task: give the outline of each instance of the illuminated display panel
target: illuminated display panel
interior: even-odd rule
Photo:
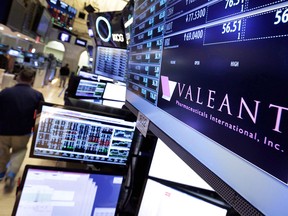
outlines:
[[[132,35],[130,45],[129,61],[127,79],[127,88],[133,92],[144,98],[151,103],[155,105],[157,104],[159,85],[160,72],[162,55],[164,22],[165,20],[165,1],[161,0],[162,1],[151,1],[153,2],[144,1],[143,4],[137,3],[139,4],[133,18],[134,22],[134,27],[132,27]]]
[[[103,165],[109,165],[126,166],[132,144],[135,128],[135,122],[133,121],[124,120],[125,116],[117,117],[115,113],[96,114],[91,113],[87,110],[79,110],[61,106],[48,106],[43,104],[41,114],[37,120],[36,129],[32,142],[30,157],[44,158],[49,159],[75,161],[95,164],[100,166]]]
[[[75,96],[83,98],[94,98],[101,99],[105,90],[106,84],[107,83],[101,82],[96,82],[98,81],[80,79],[75,95]]]
[[[67,30],[72,30],[73,25],[75,17],[77,13],[77,10],[73,7],[69,5],[62,1],[58,0],[46,0],[48,5],[48,7],[47,7],[52,17],[51,20],[54,25],[61,27]]]
[[[267,214],[277,211],[284,215],[288,211],[281,203],[284,197],[288,197],[287,184],[287,158],[288,104],[286,98],[287,87],[286,62],[288,50],[283,44],[287,43],[288,30],[286,17],[288,2],[271,0],[259,1],[254,0],[246,1],[223,1],[219,0],[209,1],[192,0],[184,1],[170,1],[156,2],[135,1],[135,18],[131,39],[130,56],[128,70],[128,84],[127,101],[143,113],[162,130],[179,143],[182,147],[195,156],[261,211]],[[247,184],[257,184],[260,180],[259,193],[251,193],[247,188]],[[158,23],[161,11],[157,11],[158,6],[163,3],[165,18],[162,22]],[[241,168],[241,173],[251,177],[239,183],[240,175],[233,167]],[[161,41],[162,45],[150,50],[150,42]],[[266,207],[271,197],[279,203],[272,206]],[[156,52],[161,59],[157,65],[146,59],[156,60]],[[270,187],[278,193],[277,198],[266,189]],[[265,196],[267,200],[255,201],[255,196]],[[233,162],[231,168],[224,163],[228,159]],[[208,154],[207,149],[211,150],[215,155]],[[162,29],[161,35],[157,29]]]
[[[210,203],[195,197],[168,186],[160,183],[154,180],[148,179],[145,189],[140,208],[138,215],[140,216],[153,215],[161,216],[172,215],[203,215],[226,216],[228,211],[223,207],[219,207]]]
[[[100,75],[113,79],[113,80],[122,81],[122,82],[126,80],[126,74],[127,66],[128,54],[126,49],[122,49],[107,47],[97,47],[95,66],[95,73],[96,75]]]
[[[64,214],[73,215],[114,215],[117,210],[118,201],[124,176],[115,171],[111,174],[100,172],[53,167],[26,165],[20,186],[18,189],[18,195],[14,207],[12,215],[66,215]]]

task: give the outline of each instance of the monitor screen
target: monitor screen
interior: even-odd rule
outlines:
[[[178,215],[205,215],[222,216],[226,216],[228,210],[224,208],[224,206],[221,207],[214,204],[181,191],[158,182],[148,178],[145,188],[139,211],[138,216],[157,215],[157,216]]]
[[[76,38],[75,41],[75,45],[80,45],[78,46],[86,47],[87,45],[87,40],[79,39],[81,38]]]
[[[103,99],[115,101],[119,101],[124,102],[126,98],[126,86],[124,85],[112,83],[107,83],[103,96]]]
[[[94,98],[101,99],[103,95],[106,85],[107,84],[103,82],[99,82],[91,80],[87,80],[81,79],[79,83],[75,94],[77,97],[86,98]]]
[[[79,73],[78,71],[78,76],[89,79],[96,80],[98,79],[97,75],[93,74],[89,72],[84,71],[80,69]]]
[[[20,55],[20,51],[14,49],[10,49],[8,52],[8,54],[12,56],[17,57]]]
[[[71,39],[71,35],[67,33],[63,32],[60,32],[58,36],[58,40],[60,40],[60,41],[69,43]]]
[[[89,110],[72,107],[48,104],[43,104],[41,113],[36,120],[35,128],[35,132],[33,136],[30,157],[42,158],[58,160],[75,161],[93,164],[100,168],[104,166],[115,166],[125,168],[126,164],[128,160],[136,125],[135,120],[127,117],[126,113],[117,113],[118,109],[110,109],[106,111]]]
[[[127,66],[128,54],[126,49],[121,49],[106,47],[97,47],[95,66],[95,74],[105,76],[112,79],[119,81],[126,81],[126,74]]]
[[[250,204],[248,208],[260,210],[265,215],[288,215],[288,206],[284,204],[284,197],[288,197],[287,158],[288,118],[288,106],[287,99],[288,85],[287,67],[288,49],[285,45],[288,41],[288,30],[285,18],[287,10],[288,1],[217,1],[147,1],[135,0],[135,9],[133,19],[127,76],[126,104],[132,103],[130,108],[142,113],[152,122],[186,151],[190,154],[187,159],[194,157],[219,177]],[[253,193],[247,185],[257,185]],[[229,193],[219,190],[225,196],[229,200]]]
[[[52,17],[52,19],[51,19],[53,24],[61,28],[63,28],[67,30],[72,30],[73,25],[75,17],[76,13],[77,15],[77,10],[73,7],[67,4],[63,1],[57,0],[46,0],[48,4],[48,7],[47,7]]]
[[[115,215],[124,175],[120,174],[108,174],[91,171],[87,171],[63,168],[26,165],[19,189],[18,194],[13,211],[13,215]]]
[[[149,176],[162,179],[187,185],[212,191],[215,190],[192,169],[175,153],[159,138],[158,138],[149,171]]]

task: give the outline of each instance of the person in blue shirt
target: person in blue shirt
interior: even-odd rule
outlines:
[[[20,71],[16,78],[17,84],[12,87],[3,89],[0,93],[0,180],[5,179],[5,185],[4,189],[7,191],[12,191],[15,183],[15,177],[18,172],[25,157],[27,149],[27,144],[30,138],[35,119],[34,117],[37,109],[42,101],[45,102],[42,93],[32,88],[32,84],[36,73],[32,70],[27,68]]]

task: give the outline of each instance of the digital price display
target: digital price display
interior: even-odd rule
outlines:
[[[283,182],[287,184],[288,152],[287,138],[288,134],[287,68],[288,50],[287,44],[288,40],[288,0],[264,0],[185,0],[179,1],[174,0],[158,1],[135,1],[135,20],[131,37],[131,43],[128,70],[128,89],[159,108],[211,139]]]
[[[135,23],[132,32],[134,36],[131,40],[130,49],[130,55],[127,80],[128,78],[128,88],[148,101],[155,105],[157,104],[158,91],[160,74],[160,68],[162,56],[163,39],[165,15],[166,15],[165,8],[166,0],[162,0],[158,2],[156,1],[138,1],[135,5],[136,10]]]

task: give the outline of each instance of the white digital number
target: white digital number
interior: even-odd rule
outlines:
[[[288,9],[286,9],[285,11],[284,9],[284,13],[282,10],[278,10],[275,15],[276,21],[275,20],[274,25],[276,25],[282,22],[283,23],[287,23],[288,21]]]
[[[186,15],[186,22],[190,22],[201,18],[205,17],[206,13],[206,8],[201,8],[203,9],[200,9],[196,11]]]
[[[223,34],[228,33],[232,33],[236,31],[240,31],[241,29],[241,20],[239,20],[237,21],[232,22],[224,23],[222,26],[223,31],[221,33]]]
[[[240,0],[237,0],[235,3],[234,0],[226,0],[226,2],[225,9],[230,8],[234,6],[237,6],[240,2]]]

